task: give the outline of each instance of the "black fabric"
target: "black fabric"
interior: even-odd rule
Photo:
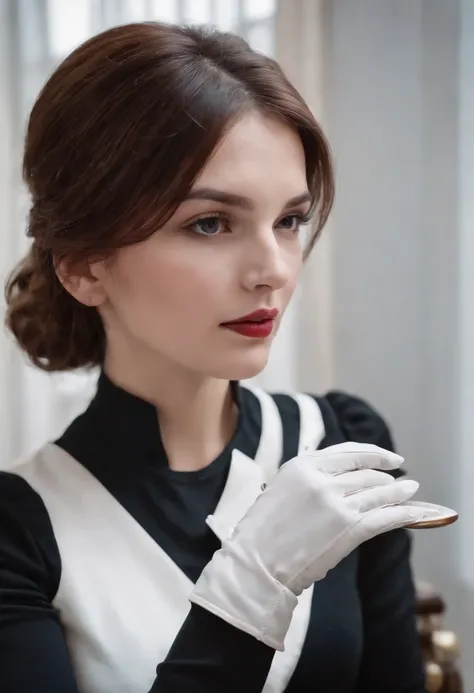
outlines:
[[[278,408],[283,424],[283,453],[281,463],[289,460],[296,456],[298,451],[300,420],[300,414],[298,405],[295,399],[288,395],[284,394],[275,394],[273,396]]]
[[[20,476],[0,472],[0,623],[2,627],[22,621],[31,621],[39,618],[56,621],[57,616],[51,604],[58,588],[61,574],[61,562],[51,523],[42,500]],[[0,655],[4,648],[0,647]]]
[[[174,472],[168,467],[154,407],[118,388],[102,375],[97,394],[87,411],[74,422],[56,443],[88,469],[159,544],[191,580],[195,581],[220,544],[203,520],[215,508],[227,479],[232,449],[237,448],[254,458],[260,438],[261,416],[259,401],[250,391],[233,386],[240,413],[237,430],[230,444],[208,467],[197,472]],[[402,531],[389,533],[367,543],[344,560],[321,581],[314,586],[310,625],[300,659],[286,693],[421,693],[425,690],[413,609],[414,592],[409,563],[409,535]],[[41,498],[16,473],[0,473],[0,690],[5,693],[78,693],[60,621],[52,605],[61,575],[61,560],[48,515]],[[271,649],[194,605],[164,662],[158,663],[153,693],[257,693],[262,690],[274,653]],[[349,439],[393,447],[387,425],[365,402],[341,393],[331,393],[318,399],[326,432],[321,448]],[[297,453],[300,410],[289,395],[276,395],[275,400],[282,416],[284,436],[283,463]]]
[[[157,678],[150,693],[260,693],[263,687],[275,652],[263,644],[197,606],[193,605],[183,627],[176,638],[165,661],[157,667]]]

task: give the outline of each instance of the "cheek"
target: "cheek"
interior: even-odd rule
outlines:
[[[155,319],[166,315],[189,311],[198,312],[200,304],[209,306],[216,294],[216,284],[220,283],[216,271],[210,272],[208,268],[188,253],[173,253],[144,244],[125,249],[121,254],[111,269],[107,287],[111,302],[117,312],[133,310],[140,314],[153,312]]]

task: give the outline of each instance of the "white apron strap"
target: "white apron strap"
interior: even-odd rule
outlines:
[[[303,592],[299,598],[285,641],[285,652],[276,652],[265,686],[262,693],[282,693],[286,688],[297,665],[305,641],[311,614],[313,587],[313,586]],[[299,407],[300,413],[300,424],[298,454],[302,453],[306,449],[317,449],[325,434],[323,418],[318,403],[311,397],[304,394],[292,394]]]
[[[255,462],[263,472],[264,482],[268,483],[278,471],[282,459],[283,449],[283,427],[281,417],[275,401],[269,394],[258,388],[254,388],[246,384],[245,387],[253,393],[259,401],[261,409],[261,433],[259,445],[255,458]]]
[[[261,408],[262,425],[260,441],[255,460],[248,458],[239,451],[234,451],[226,487],[214,514],[207,518],[207,522],[220,539],[225,539],[259,493],[261,483],[268,483],[277,472],[281,462],[283,447],[283,426],[279,411],[274,399],[262,390],[244,385],[258,398]],[[306,636],[311,612],[313,587],[309,587],[299,598],[285,641],[285,651],[276,653],[262,693],[283,693],[286,688],[297,665]],[[319,406],[314,399],[306,395],[298,394],[293,396],[299,407],[300,413],[300,424],[298,454],[308,448],[313,449],[318,447],[325,434],[323,420]]]
[[[305,394],[300,393],[293,395],[299,407],[300,413],[300,427],[299,436],[298,455],[308,449],[315,450],[319,447],[325,435],[325,427],[320,407],[314,398]]]
[[[229,537],[234,528],[261,492],[264,481],[262,470],[256,465],[254,461],[236,448],[233,452],[227,481],[214,513],[206,518],[206,522],[218,538],[222,541]]]
[[[273,398],[261,390],[248,387],[258,399],[261,407],[261,416],[262,420],[260,440],[255,459],[251,459],[238,450],[234,450],[227,480],[223,493],[213,514],[207,517],[206,522],[220,540],[225,540],[232,532],[234,527],[253,503],[264,487],[274,476],[278,470],[281,461],[283,448],[283,427],[278,408]]]

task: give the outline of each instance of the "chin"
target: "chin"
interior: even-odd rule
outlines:
[[[212,375],[217,378],[234,381],[251,379],[259,375],[263,370],[267,364],[269,356],[269,350],[267,346],[265,348],[257,349],[252,353],[234,355],[233,358],[222,359],[221,364],[213,363]]]

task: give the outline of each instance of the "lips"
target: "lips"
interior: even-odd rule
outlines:
[[[221,326],[243,336],[252,338],[261,339],[268,337],[272,333],[275,320],[279,313],[278,309],[261,309],[232,321],[222,323]]]

